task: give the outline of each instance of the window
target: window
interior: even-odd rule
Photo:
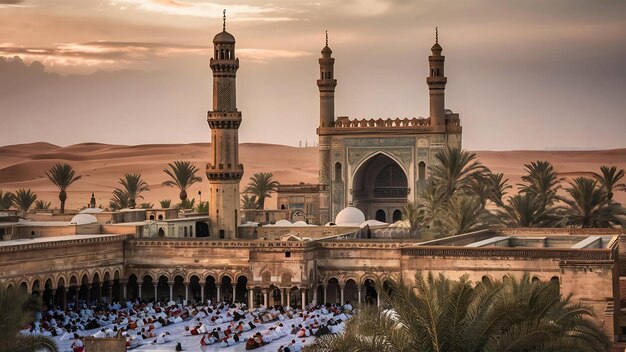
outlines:
[[[187,233],[187,227],[184,227],[184,237],[188,237],[187,236],[188,231]]]
[[[335,181],[341,181],[342,179],[342,165],[340,162],[336,162],[335,165],[335,173],[334,177]]]
[[[291,256],[291,252],[290,251],[286,251],[285,253],[285,257],[288,258],[292,257]]]
[[[418,181],[423,182],[425,181],[426,165],[423,161],[418,164]]]

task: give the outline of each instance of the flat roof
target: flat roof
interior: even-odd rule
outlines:
[[[20,239],[16,239],[0,241],[0,247],[23,245],[42,243],[50,243],[55,242],[88,239],[103,238],[121,236],[118,234],[94,234],[92,235],[70,235],[47,237],[43,237]]]

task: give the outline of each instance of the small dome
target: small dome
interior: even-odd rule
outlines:
[[[213,40],[214,45],[215,44],[233,44],[236,42],[234,36],[224,30],[216,35],[215,36]]]
[[[281,227],[292,226],[292,223],[290,221],[286,220],[283,219],[276,222],[273,226],[277,226]]]
[[[376,220],[368,220],[362,223],[361,223],[360,227],[363,228],[367,226],[372,227],[378,227],[390,225],[387,223]]]
[[[301,221],[297,221],[292,224],[292,226],[299,227],[309,226],[310,225],[305,222],[306,221],[299,220]]]
[[[442,48],[437,41],[432,47],[431,50],[433,53],[440,54],[442,50]]]
[[[103,212],[103,210],[99,208],[87,208],[79,212],[79,214],[94,214]]]
[[[322,50],[321,53],[324,54],[332,54],[332,50],[326,45]]]
[[[365,217],[362,211],[352,206],[348,206],[339,212],[336,217],[335,222],[338,226],[360,226],[361,223],[365,222]]]
[[[86,214],[82,213],[83,214],[78,214],[72,218],[70,222],[71,224],[80,225],[86,224],[97,223],[97,218],[94,216],[90,214]]]
[[[446,114],[444,115],[448,115],[453,114],[453,111],[449,109],[445,109],[444,113]]]

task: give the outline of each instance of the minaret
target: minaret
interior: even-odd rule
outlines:
[[[330,149],[331,137],[323,133],[323,129],[334,127],[334,93],[337,82],[334,78],[334,63],[335,59],[331,57],[332,51],[328,45],[328,33],[326,30],[326,44],[321,52],[322,56],[319,60],[320,70],[320,78],[316,81],[320,92],[320,123],[318,131],[319,137],[319,161],[320,165],[319,169],[320,197],[320,204],[330,204],[329,188],[330,180]],[[328,207],[320,206],[320,221],[322,225],[331,220]]]
[[[92,191],[92,194],[90,200],[90,208],[96,208],[96,201],[94,193]]]
[[[429,87],[430,103],[430,122],[431,126],[445,126],[445,86],[447,82],[447,78],[444,74],[444,66],[445,56],[441,56],[442,48],[438,42],[438,28],[436,28],[436,43],[431,47],[432,54],[429,58],[430,75],[427,78],[427,83]]]
[[[207,164],[206,171],[209,182],[209,215],[211,223],[211,237],[216,238],[232,239],[237,237],[237,227],[239,223],[239,183],[243,175],[243,165],[239,164],[238,152],[238,130],[242,119],[241,114],[236,107],[236,73],[239,67],[239,61],[235,55],[235,38],[225,30],[226,15],[224,9],[224,18],[223,31],[217,34],[213,39],[214,49],[214,57],[209,61],[213,74],[213,110],[209,111],[207,118],[211,131],[212,163]]]

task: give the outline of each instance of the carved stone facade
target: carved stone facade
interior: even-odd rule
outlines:
[[[419,189],[424,186],[429,167],[434,162],[436,153],[446,148],[461,148],[462,129],[459,115],[444,108],[444,91],[447,79],[443,74],[445,56],[441,56],[441,48],[437,41],[432,49],[433,54],[429,57],[430,75],[427,79],[430,92],[430,118],[360,119],[352,120],[345,116],[334,117],[334,91],[337,81],[334,77],[334,60],[331,56],[332,52],[328,46],[324,47],[320,60],[320,78],[317,82],[320,89],[320,125],[318,129],[320,152],[320,185],[329,187],[324,197],[329,199],[328,208],[321,207],[319,212],[325,216],[319,223],[331,222],[341,210],[351,204],[363,211],[367,219],[373,219],[389,222],[397,220],[406,201],[417,202]]]

